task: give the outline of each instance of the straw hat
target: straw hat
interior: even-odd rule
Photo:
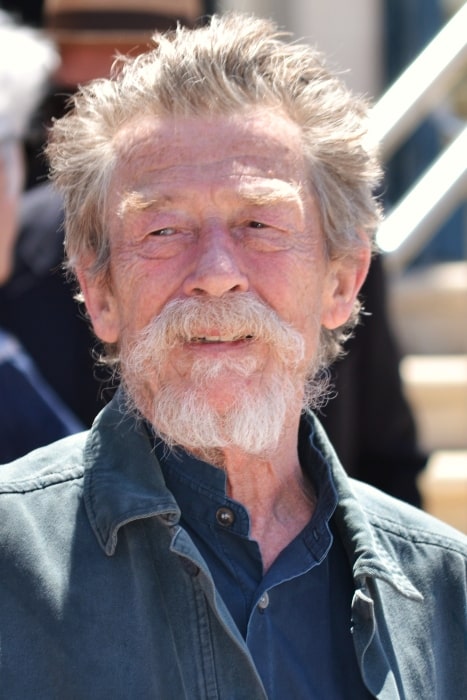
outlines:
[[[191,27],[204,11],[202,0],[44,0],[43,16],[45,29],[58,42],[88,43],[103,42],[112,43],[138,41],[149,38],[155,29],[164,30],[175,27],[177,21]]]

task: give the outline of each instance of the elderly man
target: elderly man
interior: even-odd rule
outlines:
[[[55,180],[65,197],[68,260],[77,277],[95,331],[121,374],[122,387],[88,432],[54,444],[2,469],[1,688],[7,698],[112,698],[221,699],[458,698],[465,690],[465,537],[368,486],[349,481],[311,410],[326,393],[325,370],[357,316],[356,298],[367,269],[379,213],[371,194],[380,172],[366,131],[366,108],[348,93],[311,48],[284,42],[270,22],[236,15],[212,19],[210,26],[154,37],[155,49],[125,64],[112,79],[93,82],[76,96],[74,110],[55,125],[49,150]]]

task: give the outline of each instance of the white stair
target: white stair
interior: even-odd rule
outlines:
[[[389,292],[390,311],[395,332],[404,357],[401,363],[400,370],[406,394],[413,409],[418,428],[420,446],[431,455],[427,466],[419,481],[425,510],[467,533],[467,261],[435,265],[408,273],[399,279],[390,281]]]
[[[467,449],[467,354],[465,355],[407,356],[402,360],[400,370],[407,397],[416,415],[419,434],[419,441],[424,450],[431,452],[438,449]]]
[[[433,453],[426,468],[419,479],[419,486],[425,509],[433,515],[457,528],[467,534],[467,450],[463,451],[440,451]]]
[[[403,354],[467,354],[467,261],[434,265],[407,273],[390,284],[390,312]]]

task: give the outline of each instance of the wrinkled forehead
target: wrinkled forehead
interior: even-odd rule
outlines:
[[[125,192],[144,190],[155,183],[160,186],[171,183],[186,184],[212,180],[227,185],[233,180],[238,180],[245,192],[253,188],[263,190],[265,198],[270,188],[283,190],[287,182],[296,189],[303,187],[308,175],[303,153],[301,132],[298,126],[286,116],[264,109],[234,115],[181,118],[163,118],[146,116],[127,125],[117,134],[114,145],[116,156],[114,187],[121,195]]]

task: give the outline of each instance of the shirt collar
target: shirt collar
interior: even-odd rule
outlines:
[[[226,476],[224,471],[201,460],[181,449],[171,452],[163,442],[157,441],[155,451],[167,484],[179,505],[184,519],[196,528],[195,523],[215,524],[217,510],[224,506],[234,513],[234,521],[229,526],[229,531],[242,537],[249,537],[250,521],[248,513],[242,504],[228,497],[226,493]],[[331,546],[332,538],[329,523],[337,505],[337,496],[329,466],[310,441],[312,426],[311,415],[305,415],[301,422],[298,440],[298,448],[302,469],[312,483],[318,496],[315,511],[309,523],[299,535],[312,558],[313,562],[322,560]]]

